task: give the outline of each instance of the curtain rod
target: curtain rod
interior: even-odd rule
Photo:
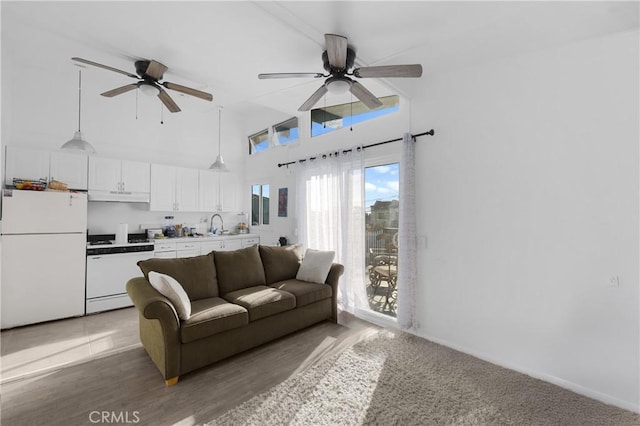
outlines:
[[[357,149],[361,149],[369,148],[389,143],[393,142],[402,141],[404,138],[398,138],[371,144],[360,147]],[[297,161],[293,161],[285,163],[278,163],[278,167],[288,166],[292,164],[301,163],[307,161],[307,159],[301,159]],[[434,129],[429,130],[429,131],[413,135],[412,134],[412,138],[428,135],[432,136],[435,134]],[[344,154],[352,151],[352,149],[342,150],[343,155]],[[317,159],[317,156],[307,158],[310,160],[314,160]],[[335,154],[336,156],[340,153],[336,150]],[[327,154],[323,154],[323,158],[326,158]],[[330,156],[333,154],[329,154]]]

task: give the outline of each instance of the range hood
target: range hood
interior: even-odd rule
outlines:
[[[88,201],[99,201],[118,202],[141,203],[149,203],[150,199],[150,194],[147,192],[124,192],[108,191],[88,190]]]

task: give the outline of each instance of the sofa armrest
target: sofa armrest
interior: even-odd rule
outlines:
[[[180,321],[174,307],[170,301],[151,286],[149,282],[143,276],[130,279],[127,283],[126,289],[129,296],[139,312],[140,324],[140,338],[143,345],[166,379],[178,376],[180,369],[180,355],[181,351],[180,330]]]
[[[341,264],[333,263],[325,282],[332,287],[332,321],[337,323],[337,316],[338,312],[337,307],[337,303],[339,280],[340,276],[344,273],[344,266]]]

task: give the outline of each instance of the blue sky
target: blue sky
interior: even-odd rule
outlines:
[[[374,204],[377,200],[386,201],[399,199],[399,163],[390,164],[365,168],[365,210],[370,213],[370,206]]]

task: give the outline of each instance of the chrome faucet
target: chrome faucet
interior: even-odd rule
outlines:
[[[210,221],[210,228],[211,232],[215,232],[213,230],[213,220],[216,216],[220,219],[221,225],[221,226],[219,234],[223,234],[222,233],[224,230],[224,224],[223,219],[221,215],[217,213],[216,213],[212,215]]]

